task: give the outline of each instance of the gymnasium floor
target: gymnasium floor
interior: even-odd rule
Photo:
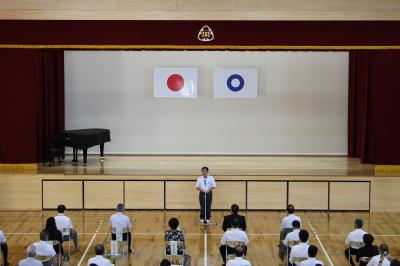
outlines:
[[[207,255],[207,265],[221,265],[222,261],[219,255],[219,242],[222,233],[221,226],[222,217],[227,212],[217,211],[213,212],[213,221],[219,223],[205,230],[197,225],[198,217],[197,211],[127,211],[127,214],[134,220],[133,241],[134,252],[129,258],[127,265],[148,266],[157,265],[163,256],[164,250],[163,232],[167,227],[168,218],[177,217],[181,222],[181,227],[186,230],[187,238],[187,252],[192,258],[192,266],[204,266],[204,256]],[[375,244],[385,243],[389,245],[391,255],[396,258],[400,258],[400,213],[336,212],[324,212],[312,211],[296,213],[303,218],[303,227],[311,233],[309,242],[318,246],[319,250],[318,258],[322,260],[325,265],[348,265],[343,254],[345,236],[352,228],[352,223],[355,218],[363,218],[365,222],[365,230],[375,235]],[[283,265],[277,255],[277,248],[280,219],[286,213],[275,211],[254,211],[246,213],[250,240],[248,258],[255,265]],[[52,211],[2,211],[0,215],[0,229],[4,231],[8,239],[11,265],[17,265],[18,260],[25,257],[25,249],[28,244],[37,241],[39,232],[44,226],[47,217],[56,214]],[[110,211],[68,211],[67,215],[71,217],[74,225],[79,233],[80,252],[72,254],[71,265],[87,265],[87,259],[93,256],[93,247],[98,243],[103,243],[109,240],[108,227],[108,217],[114,212]],[[208,238],[205,244],[204,237]]]

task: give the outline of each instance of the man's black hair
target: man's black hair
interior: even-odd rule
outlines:
[[[176,230],[178,228],[179,224],[179,220],[176,218],[171,218],[168,223],[171,229]]]
[[[318,250],[318,248],[314,245],[310,245],[308,249],[308,256],[314,258],[316,257]]]
[[[104,253],[104,248],[103,244],[97,244],[94,249],[95,249],[95,254],[98,255],[103,255]]]
[[[287,211],[289,214],[293,214],[295,210],[295,209],[294,205],[290,204],[288,205],[287,206]]]
[[[64,213],[66,209],[65,205],[61,204],[59,205],[58,205],[57,209],[58,213]]]
[[[303,229],[303,231],[302,229],[299,233],[299,238],[302,243],[304,243],[308,241],[309,235],[308,231],[307,231]]]
[[[209,168],[205,166],[201,168],[201,171],[206,170],[208,172],[209,172]]]
[[[296,220],[295,219],[292,223],[292,227],[295,228],[296,228],[296,229],[301,227],[300,221]]]
[[[237,214],[238,214],[239,210],[239,206],[237,204],[233,204],[231,207],[231,209],[232,213]]]

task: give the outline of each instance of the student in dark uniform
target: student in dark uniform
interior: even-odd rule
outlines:
[[[235,218],[239,220],[239,228],[243,230],[244,231],[246,231],[246,218],[243,216],[238,214],[239,210],[239,206],[237,204],[233,204],[231,207],[231,214],[226,216],[224,216],[224,220],[223,223],[222,228],[224,232],[229,228],[231,228],[231,226],[232,222]]]

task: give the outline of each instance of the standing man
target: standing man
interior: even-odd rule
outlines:
[[[197,179],[196,185],[196,189],[200,192],[199,195],[199,200],[201,209],[200,214],[200,223],[204,224],[205,223],[210,223],[211,214],[212,194],[212,190],[216,187],[216,183],[214,177],[208,175],[209,170],[208,167],[202,167],[201,171],[202,175]]]

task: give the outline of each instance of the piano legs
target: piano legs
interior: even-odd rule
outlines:
[[[104,162],[104,144],[100,144],[100,148],[101,162]]]
[[[78,163],[78,150],[74,148],[73,149],[73,158],[72,162],[74,163]]]
[[[87,164],[87,149],[83,149],[83,165],[86,166]]]

